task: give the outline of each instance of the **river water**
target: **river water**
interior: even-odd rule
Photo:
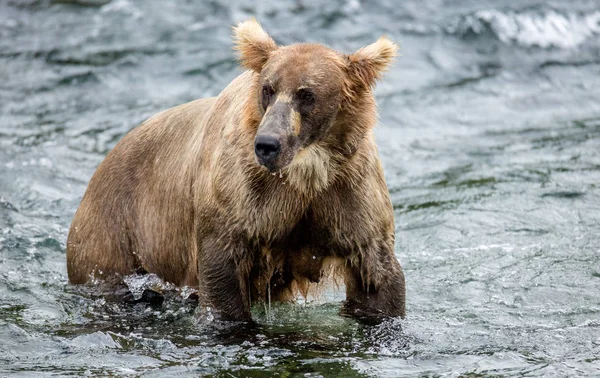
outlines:
[[[396,1],[273,1],[246,3],[238,1],[8,0],[0,2],[0,376],[125,375],[168,376],[389,376],[600,376],[600,1],[417,0]],[[161,308],[125,305],[100,297],[91,289],[68,285],[65,264],[65,245],[69,224],[95,167],[124,134],[155,112],[201,97],[217,95],[239,72],[231,50],[230,25],[255,15],[278,42],[316,41],[349,53],[385,34],[400,43],[401,55],[376,91],[381,120],[376,133],[396,216],[396,253],[404,267],[407,281],[407,318],[368,328],[337,315],[344,290],[332,288],[319,298],[252,310],[259,324],[255,330],[209,327],[198,323],[184,293],[172,290]],[[134,292],[156,283],[151,277],[129,279]]]

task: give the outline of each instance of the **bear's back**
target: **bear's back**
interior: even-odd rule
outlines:
[[[193,101],[158,113],[125,135],[100,164],[92,178],[72,223],[67,243],[67,262],[69,278],[72,283],[82,283],[88,281],[90,273],[103,274],[132,272],[141,267],[175,283],[187,283],[196,279],[195,272],[189,278],[187,268],[194,265],[195,257],[191,252],[195,248],[190,244],[192,225],[191,171],[194,163],[188,146],[202,130],[204,119],[215,103],[216,97]]]

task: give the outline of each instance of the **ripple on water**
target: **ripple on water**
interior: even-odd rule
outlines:
[[[471,14],[457,17],[445,30],[449,33],[465,37],[489,34],[505,43],[514,43],[523,47],[560,48],[573,48],[600,34],[600,11],[593,11],[588,13],[568,12],[562,12],[549,8],[527,8],[519,10],[499,10],[495,9],[479,10]]]
[[[282,1],[251,4],[217,1],[207,3],[116,0],[0,1],[0,352],[0,375],[85,375],[348,376],[598,376],[600,360],[600,254],[600,115],[599,12],[596,0],[570,2],[510,1],[447,2],[414,0],[366,2],[341,0],[324,3]],[[319,40],[348,53],[386,34],[401,44],[401,56],[376,89],[381,121],[375,132],[395,211],[396,250],[407,275],[408,319],[368,328],[338,315],[344,288],[333,289],[314,301],[253,307],[256,326],[201,322],[188,298],[194,289],[179,290],[150,275],[124,279],[136,299],[148,288],[159,289],[166,295],[162,305],[127,304],[96,286],[73,287],[67,283],[64,248],[70,222],[92,173],[105,155],[129,130],[156,112],[196,98],[215,95],[239,73],[231,49],[229,25],[255,14],[280,43]]]

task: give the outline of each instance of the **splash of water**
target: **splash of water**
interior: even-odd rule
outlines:
[[[587,14],[573,13],[564,13],[554,10],[532,10],[518,11],[510,10],[506,11],[490,9],[477,11],[471,14],[456,18],[446,29],[447,33],[463,36],[471,34],[480,35],[490,32],[503,43],[510,44],[515,44],[525,47],[557,48],[566,49],[577,47],[589,39],[600,33],[600,10]]]

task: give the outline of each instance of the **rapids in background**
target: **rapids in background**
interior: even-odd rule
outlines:
[[[9,0],[0,2],[0,375],[133,375],[298,376],[455,376],[459,374],[517,376],[576,376],[600,374],[600,2],[589,0],[559,1],[464,0],[352,1],[255,1],[253,6],[241,1]],[[214,96],[240,72],[231,48],[230,25],[255,15],[278,43],[319,42],[349,53],[385,34],[400,44],[401,55],[376,90],[381,120],[376,133],[396,216],[396,252],[404,268],[407,282],[407,319],[371,328],[337,316],[344,291],[334,288],[315,301],[253,309],[260,326],[255,330],[219,329],[198,324],[183,292],[169,288],[164,306],[124,305],[102,299],[93,290],[69,286],[66,274],[65,245],[69,224],[96,166],[123,135],[156,112],[201,97]],[[135,296],[148,285],[165,286],[150,276],[128,280]]]

